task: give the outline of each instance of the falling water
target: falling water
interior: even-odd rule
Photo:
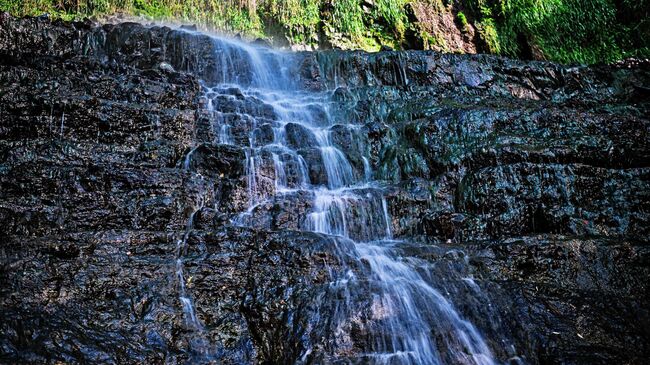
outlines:
[[[203,326],[197,316],[193,300],[187,290],[188,282],[185,276],[185,266],[184,264],[188,249],[188,241],[194,229],[194,220],[197,213],[203,208],[205,200],[204,191],[200,190],[197,196],[185,225],[182,235],[176,242],[175,257],[175,274],[178,285],[178,298],[181,304],[185,323],[188,329],[194,331],[194,335],[190,342],[193,359],[201,361],[212,359],[214,351],[208,341],[205,339]],[[190,149],[183,161],[183,170],[189,172],[191,168],[192,156],[200,146],[197,145]],[[191,177],[198,181],[204,180],[201,175]]]
[[[60,127],[60,136],[63,137],[64,133],[65,114],[66,113],[62,113]]]
[[[372,341],[366,353],[361,354],[367,362],[379,364],[437,364],[450,363],[487,365],[495,363],[490,350],[478,330],[458,313],[451,302],[422,277],[410,260],[404,260],[394,248],[388,204],[380,182],[372,181],[373,176],[370,155],[358,145],[342,145],[333,138],[334,123],[327,112],[331,94],[299,91],[294,80],[287,71],[292,55],[215,38],[221,67],[214,87],[204,87],[215,130],[220,130],[214,142],[238,145],[245,150],[245,163],[250,204],[247,215],[264,199],[282,199],[284,192],[302,190],[312,197],[312,210],[304,218],[302,229],[327,235],[336,240],[349,242],[354,259],[368,263],[371,271],[368,275],[380,290],[367,293],[372,303]],[[337,280],[337,285],[348,285],[358,277],[351,271]],[[246,98],[261,100],[268,110],[246,104]],[[187,311],[190,321],[198,323],[188,298]],[[363,156],[359,162],[352,164],[349,154],[354,152]],[[399,69],[396,75],[405,85],[408,81],[404,71]],[[358,129],[358,125],[343,125],[348,131]],[[268,170],[272,170],[270,186],[264,185],[269,176]],[[245,137],[235,133],[243,128],[247,130]],[[183,281],[181,260],[178,280]],[[189,168],[190,152],[184,165]],[[181,284],[181,298],[186,297]],[[192,215],[187,230],[191,230]],[[247,220],[236,219],[241,224]]]
[[[185,157],[184,161],[183,162],[183,169],[187,172],[190,168],[191,159],[193,154],[198,148],[200,146],[196,145],[198,146],[194,146]]]
[[[372,171],[369,160],[364,156],[362,156],[362,158],[364,169],[364,177],[367,183],[368,182],[372,179]]]
[[[184,253],[187,249],[187,241],[193,229],[194,216],[199,209],[195,209],[190,215],[186,224],[185,232],[182,239],[177,240],[176,253],[176,274],[179,284],[179,296],[188,325],[196,329],[201,329],[201,325],[198,321],[191,298],[188,296],[186,288],[186,281],[184,275],[184,268],[183,259]]]

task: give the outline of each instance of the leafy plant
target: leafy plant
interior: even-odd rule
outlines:
[[[358,0],[339,0],[331,2],[333,6],[332,19],[332,23],[335,29],[340,32],[348,35],[353,40],[360,40],[363,36],[364,27],[363,20],[363,14]]]

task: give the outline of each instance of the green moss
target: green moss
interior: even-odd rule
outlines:
[[[462,12],[458,12],[456,17],[457,19],[457,20],[464,30],[465,29],[468,27],[468,22],[466,17],[464,13]]]
[[[519,56],[523,51],[520,39],[525,38],[530,40],[531,46],[538,47],[546,57],[562,62],[575,62],[592,63],[600,61],[611,61],[621,57],[621,51],[616,39],[617,27],[615,17],[615,8],[609,0],[569,0],[565,1],[557,0],[543,2],[527,0],[509,0],[504,8],[503,20],[499,30],[503,53],[512,56]]]
[[[444,52],[449,52],[449,49],[445,39],[439,36],[430,34],[421,30],[420,36],[423,40],[424,45],[424,49],[432,50],[436,50]]]

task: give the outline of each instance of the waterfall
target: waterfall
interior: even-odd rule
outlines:
[[[188,241],[194,229],[194,220],[196,215],[204,206],[206,199],[206,192],[200,189],[192,205],[191,210],[180,238],[176,240],[175,257],[175,276],[178,287],[178,298],[182,308],[185,325],[188,329],[194,333],[189,343],[192,356],[197,361],[203,361],[210,360],[214,355],[214,351],[206,339],[203,326],[197,316],[194,302],[188,290],[187,278],[185,276],[185,266],[184,264],[188,249]],[[190,149],[183,160],[183,170],[189,172],[191,168],[192,155],[197,151],[198,145]],[[203,183],[203,177],[199,175],[191,178],[197,181]]]
[[[238,145],[245,150],[249,206],[243,216],[249,214],[262,202],[272,199],[282,199],[285,193],[299,190],[312,199],[311,210],[303,219],[302,229],[323,234],[348,243],[354,260],[367,263],[370,271],[365,279],[376,283],[377,290],[365,294],[372,304],[371,342],[359,356],[369,363],[382,364],[494,364],[493,355],[478,329],[458,312],[452,302],[432,286],[418,272],[413,260],[404,260],[395,248],[399,241],[393,239],[389,206],[381,181],[373,181],[372,160],[365,150],[353,143],[343,143],[334,137],[334,127],[349,131],[358,130],[359,124],[334,122],[327,108],[333,92],[309,92],[298,90],[296,81],[287,71],[292,55],[215,38],[221,62],[221,70],[214,86],[204,86],[214,130],[220,131],[213,142]],[[361,279],[349,270],[345,275],[340,275],[335,285],[344,286]],[[245,100],[261,100],[266,109],[250,104]],[[250,224],[241,216],[233,220],[233,224]],[[312,349],[306,349],[302,359],[307,358]],[[398,77],[406,83],[406,75],[399,73]],[[362,156],[353,162],[351,153]],[[189,167],[190,152],[184,166]]]

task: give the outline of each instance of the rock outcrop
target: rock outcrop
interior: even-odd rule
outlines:
[[[349,242],[306,230],[302,219],[313,207],[311,197],[301,190],[281,200],[273,199],[273,155],[262,155],[255,198],[250,194],[244,145],[252,132],[259,141],[271,141],[276,111],[262,100],[229,86],[206,94],[203,85],[223,82],[224,61],[235,67],[240,85],[250,84],[256,76],[225,49],[230,44],[188,31],[126,23],[115,25],[53,22],[37,18],[15,19],[5,14],[0,16],[0,358],[3,363],[271,363],[363,362],[364,341],[372,322],[367,294],[376,289],[370,281],[345,289],[332,284],[351,271],[364,278],[367,262],[343,260]],[[357,179],[366,174],[362,151],[369,153],[374,178],[384,182],[392,235],[403,240],[399,249],[405,260],[417,260],[432,282],[483,333],[499,358],[535,364],[643,363],[649,357],[650,195],[650,63],[631,60],[608,66],[570,68],[548,63],[515,61],[491,56],[443,55],[433,52],[327,52],[295,54],[276,69],[296,75],[295,89],[331,91],[331,118],[356,122],[358,129],[335,125],[332,143],[345,154]],[[310,135],[297,124],[286,129],[288,140],[310,167],[308,173],[311,183],[328,184]],[[190,329],[178,298],[177,259],[178,240],[185,240],[184,280],[203,328]],[[233,141],[226,145],[210,126],[207,103],[227,122]],[[277,152],[289,172],[286,184],[301,184],[297,156]],[[341,316],[340,300],[355,302],[353,319]],[[348,226],[351,238],[365,239],[366,225]],[[346,214],[361,216],[371,208],[359,203]],[[247,215],[241,216],[253,198],[262,201]],[[386,223],[368,220],[367,224],[384,230]],[[245,218],[248,228],[232,223]]]

